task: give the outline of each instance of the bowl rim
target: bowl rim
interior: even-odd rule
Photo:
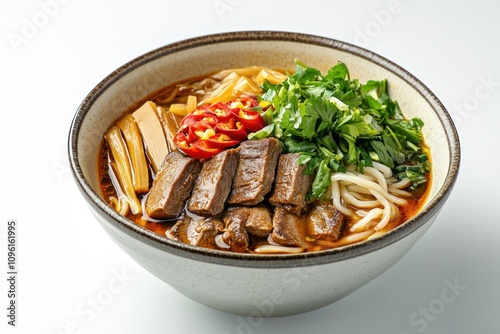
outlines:
[[[315,35],[293,32],[256,30],[219,33],[190,38],[162,46],[137,57],[126,63],[108,75],[91,90],[78,107],[71,124],[68,139],[68,155],[71,172],[80,191],[92,209],[106,217],[106,223],[136,239],[140,242],[175,255],[203,262],[242,267],[266,268],[295,267],[317,265],[354,258],[381,249],[406,237],[427,223],[430,218],[437,214],[449,196],[458,176],[460,161],[460,144],[457,131],[450,115],[442,103],[429,88],[408,71],[385,57],[361,47],[335,39]],[[337,248],[316,252],[293,254],[262,254],[236,253],[193,246],[168,239],[134,223],[116,212],[94,191],[83,174],[78,158],[77,143],[81,126],[88,111],[103,92],[125,75],[147,63],[170,54],[189,49],[217,43],[230,43],[242,41],[273,41],[315,45],[330,48],[349,53],[375,63],[399,77],[411,86],[429,103],[439,119],[447,135],[447,144],[450,148],[450,164],[443,185],[432,200],[416,216],[381,236],[374,239]]]

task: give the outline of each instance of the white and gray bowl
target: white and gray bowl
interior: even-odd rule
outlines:
[[[111,238],[140,265],[184,295],[207,306],[236,314],[269,317],[292,315],[316,309],[337,301],[377,277],[397,262],[431,226],[451,192],[458,174],[460,159],[460,148],[458,136],[450,116],[436,96],[422,83],[410,73],[388,59],[362,48],[329,38],[288,32],[249,31],[218,34],[189,39],[158,48],[127,63],[102,80],[86,97],[76,112],[69,134],[69,156],[72,173],[82,194],[96,218]],[[372,240],[332,250],[291,255],[273,255],[241,254],[207,249],[175,242],[135,224],[117,213],[101,199],[96,172],[96,163],[98,148],[108,127],[133,103],[169,84],[223,69],[256,65],[264,65],[272,68],[293,69],[295,58],[323,71],[340,61],[347,65],[353,78],[359,78],[361,82],[371,79],[387,79],[391,96],[398,101],[407,117],[420,117],[425,123],[424,134],[432,156],[433,163],[430,194],[424,206],[415,217],[382,236]]]

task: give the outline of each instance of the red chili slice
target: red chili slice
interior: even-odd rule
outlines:
[[[180,150],[189,156],[194,158],[198,158],[199,154],[200,154],[199,149],[192,145],[190,140],[188,140],[188,138],[184,132],[180,131],[174,136],[174,143],[177,147]]]
[[[233,139],[241,141],[246,139],[248,135],[248,131],[241,122],[237,122],[234,118],[230,117],[229,121],[216,124],[215,129],[218,132],[224,134]]]
[[[185,116],[182,120],[179,126],[180,128],[184,128],[189,126],[200,122],[204,122],[211,125],[211,126],[215,126],[219,121],[215,115],[209,112],[205,112],[199,113],[196,111],[192,113]]]
[[[241,102],[244,106],[245,108],[250,109],[257,107],[259,105],[256,99],[252,97],[246,96],[244,97],[240,97],[240,98],[235,101],[237,101]]]
[[[211,147],[208,140],[198,140],[192,143],[192,145],[198,150],[197,154],[197,158],[202,159],[208,159],[213,156],[223,151],[225,147]]]
[[[192,140],[190,141],[203,140],[207,140],[216,133],[214,129],[209,123],[202,121],[195,123],[189,125],[189,136]]]
[[[238,145],[241,141],[239,140],[232,139],[228,136],[222,133],[217,133],[208,139],[208,145],[212,147],[219,148],[224,148]]]
[[[259,131],[261,129],[266,125],[264,120],[258,111],[235,108],[231,110],[234,118],[242,123],[244,127],[253,132]]]
[[[224,103],[219,102],[211,105],[205,105],[198,108],[182,119],[178,132],[174,138],[174,142],[177,147],[186,154],[194,158],[201,159],[207,159],[225,149],[225,148],[238,145],[241,141],[246,140],[249,132],[259,130],[265,126],[265,123],[259,112],[251,109],[259,106],[256,99],[252,97],[243,97],[232,102]],[[234,106],[239,106],[232,109],[229,106],[234,102],[238,102]]]
[[[225,148],[222,147],[210,147],[207,140],[197,140],[193,142],[189,142],[188,139],[183,132],[178,132],[174,138],[174,142],[177,148],[189,156],[196,159],[207,159],[220,152]]]
[[[219,102],[212,105],[211,105],[207,108],[207,112],[208,112],[216,116],[219,122],[225,122],[232,118],[232,114],[230,109],[226,104]]]

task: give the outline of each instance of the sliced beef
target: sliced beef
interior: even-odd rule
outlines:
[[[341,212],[336,209],[332,203],[324,202],[317,202],[315,206],[310,210],[307,216],[307,235],[315,239],[329,240],[332,241],[337,240],[341,234],[345,224],[345,217]]]
[[[255,205],[261,202],[271,189],[279,156],[282,151],[279,141],[275,138],[267,138],[260,140],[248,140],[243,142],[240,146],[240,154],[239,161],[231,192],[227,202],[230,204],[251,205]]]
[[[225,226],[225,230],[222,236],[223,241],[228,245],[232,251],[239,252],[243,252],[247,251],[249,244],[249,237],[247,231],[245,227],[246,222],[249,215],[249,208],[245,207],[230,208],[223,219]]]
[[[183,242],[184,243],[202,247],[216,249],[215,236],[223,231],[224,225],[222,221],[214,218],[193,219],[185,214],[171,229],[167,231],[166,236],[171,239]]]
[[[273,217],[273,225],[272,240],[281,245],[286,246],[297,246],[307,248],[308,246],[306,239],[306,215],[300,216],[290,213],[282,207],[276,207]]]
[[[191,196],[188,202],[187,209],[195,214],[208,216],[218,214],[223,211],[225,202],[229,194],[238,163],[239,153],[239,149],[229,149],[220,153],[205,161],[196,182]]]
[[[145,204],[147,216],[157,219],[176,218],[184,208],[186,201],[189,197],[197,177],[201,169],[201,161],[191,158],[178,151],[171,151],[165,158],[154,180]]]
[[[306,194],[310,189],[314,176],[302,174],[307,166],[304,164],[299,164],[298,161],[300,154],[294,153],[288,153],[280,156],[275,179],[273,191],[269,200],[271,205],[284,207],[289,213],[302,214],[306,212],[309,204],[306,201]]]
[[[267,207],[261,206],[254,207],[249,207],[249,213],[245,225],[246,230],[251,234],[258,237],[267,237],[271,233],[273,228],[272,217],[271,213]]]

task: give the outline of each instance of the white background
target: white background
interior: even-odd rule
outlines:
[[[500,152],[500,118],[498,108],[500,101],[500,6],[497,1],[409,1],[405,0],[349,1],[279,1],[247,0],[165,1],[28,0],[24,1],[2,1],[0,8],[0,146],[0,310],[0,332],[5,333],[280,333],[406,333],[500,333],[500,239],[498,159]],[[67,163],[67,136],[72,117],[83,98],[101,79],[126,62],[152,49],[187,38],[218,32],[258,29],[295,31],[334,38],[362,46],[393,60],[417,76],[438,96],[451,113],[461,138],[463,156],[459,178],[452,194],[433,227],[402,260],[384,274],[341,301],[316,311],[292,317],[258,320],[218,312],[189,300],[141,268],[111,241],[91,215],[72,179]],[[18,227],[18,303],[16,328],[7,325],[7,221],[16,219]],[[455,292],[447,288],[450,284],[458,286]]]

